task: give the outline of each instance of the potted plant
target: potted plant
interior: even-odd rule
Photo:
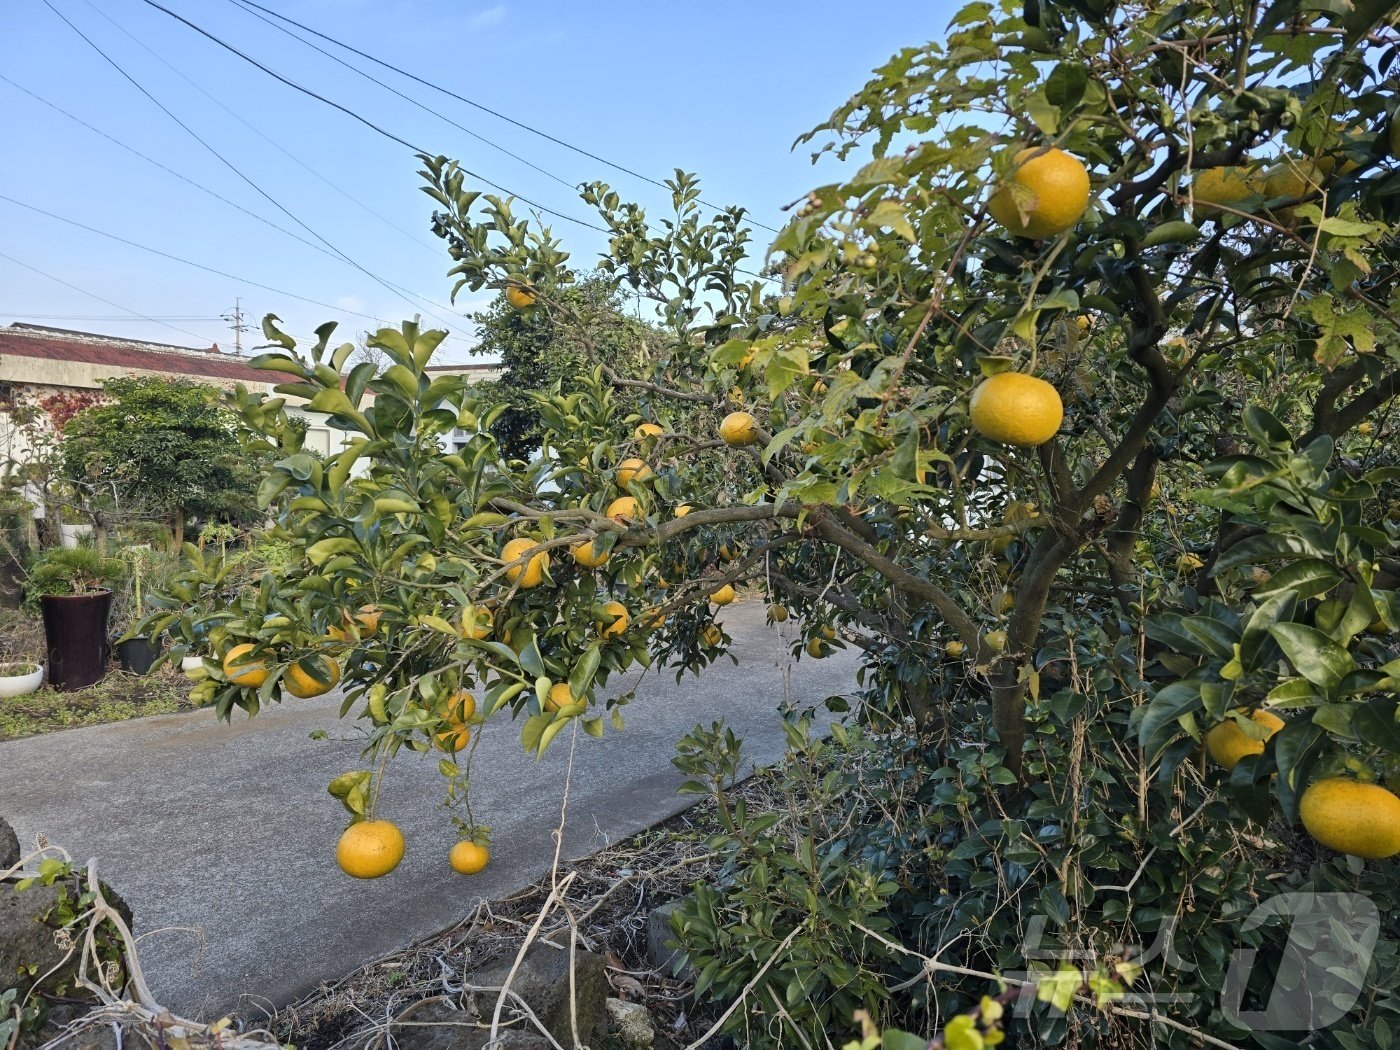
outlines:
[[[33,662],[0,662],[0,700],[27,695],[37,690],[43,682],[44,670],[43,665]]]
[[[111,584],[122,579],[125,569],[119,560],[105,557],[92,548],[49,548],[37,558],[26,579],[27,600],[41,609],[48,654],[49,682],[58,690],[78,689],[93,684],[104,676],[108,654],[108,621],[112,598]]]
[[[131,633],[141,621],[144,615],[143,586],[143,573],[148,570],[148,560],[151,556],[150,548],[128,547],[120,551],[120,556],[129,566],[130,591],[127,597],[129,605],[121,617],[128,625],[117,641],[115,647],[122,669],[127,672],[142,675],[148,674],[161,652],[161,644],[148,635]]]

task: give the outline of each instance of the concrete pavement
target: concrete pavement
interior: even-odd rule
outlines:
[[[401,826],[408,843],[404,863],[385,879],[361,883],[344,876],[334,864],[334,844],[344,825],[344,811],[324,790],[330,778],[361,765],[359,730],[337,719],[339,695],[271,707],[256,719],[219,723],[209,711],[148,718],[0,743],[0,813],[13,823],[26,849],[40,832],[81,861],[95,855],[100,870],[133,906],[147,978],[160,1001],[184,1015],[210,1019],[250,999],[283,1004],[398,947],[451,925],[483,899],[503,897],[538,878],[552,858],[569,750],[566,732],[539,762],[522,753],[514,726],[493,723],[474,759],[473,810],[493,830],[492,863],[485,873],[471,879],[452,873],[446,857],[456,834],[444,810],[436,757],[402,752],[386,776],[378,811]],[[580,734],[573,769],[565,856],[581,856],[677,813],[691,800],[675,794],[682,777],[670,763],[676,741],[697,723],[723,718],[744,738],[749,761],[762,766],[782,755],[783,739],[776,708],[788,689],[790,656],[778,629],[765,626],[761,602],[731,606],[724,617],[740,664],[720,661],[699,678],[652,672],[617,684],[620,693],[637,685],[637,697],[624,710],[627,728],[596,741]],[[847,650],[791,668],[790,689],[800,703],[853,689],[857,653]],[[330,733],[326,741],[309,738],[318,729]]]

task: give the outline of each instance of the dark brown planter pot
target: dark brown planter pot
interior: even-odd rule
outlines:
[[[107,626],[112,596],[109,590],[97,594],[65,596],[43,596],[40,600],[48,654],[48,681],[56,690],[80,689],[95,683],[104,676],[109,656]]]

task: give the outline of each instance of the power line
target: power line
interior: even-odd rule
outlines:
[[[115,308],[121,310],[135,318],[154,323],[200,340],[205,337],[157,318],[145,315],[73,284],[0,251],[0,257],[16,265],[71,289]],[[40,315],[24,315],[16,314],[12,316],[28,316],[47,319],[69,319]]]
[[[244,214],[286,235],[323,254],[335,257],[329,250],[287,229],[220,194],[199,182],[173,169],[85,121],[52,102],[40,96],[0,73],[0,81],[4,82],[110,142],[187,184],[209,195]]]
[[[391,71],[562,147],[657,187],[670,190],[665,183],[577,146],[412,73],[353,46],[303,24],[251,0],[236,0],[240,4],[252,7]],[[776,233],[781,231],[749,217],[752,225]],[[699,203],[719,211],[724,208],[701,199]]]
[[[148,5],[170,16],[284,84],[349,116],[382,136],[411,150],[418,156],[432,156],[433,152],[418,146],[377,124],[350,108],[332,100],[279,73],[230,44],[218,36],[154,0],[142,0]],[[550,208],[466,168],[461,168],[464,173],[506,195],[514,197],[543,212],[601,233],[611,232],[603,227]]]
[[[138,320],[160,323],[170,321],[201,322],[212,322],[224,319],[220,317],[187,316],[177,315],[99,315],[91,314],[83,315],[30,313],[20,310],[0,308],[0,315],[24,318],[32,320],[92,321],[111,322],[132,322]]]
[[[63,223],[129,246],[218,276],[329,310],[374,321],[387,327],[390,323],[376,316],[338,306],[294,293],[187,259],[96,228],[5,195],[0,193],[0,200]]]
[[[285,85],[289,86],[296,90],[320,101],[350,116],[354,119],[365,125],[375,132],[411,149],[418,155],[431,155],[429,151],[414,146],[406,140],[382,128],[361,115],[350,109],[325,97],[310,89],[293,81],[258,61],[220,38],[211,32],[206,30],[175,12],[152,0],[144,0],[144,2],[177,20],[229,51],[241,58]],[[340,192],[378,218],[387,223],[389,221],[351,196],[343,190],[331,183],[312,168],[299,160],[293,155],[288,152],[274,141],[269,139],[237,114],[211,95],[197,84],[160,56],[139,39],[134,37],[131,33],[114,21],[106,14],[95,7],[91,0],[84,0],[89,6],[93,6],[100,14],[124,33],[136,40],[142,47],[188,82],[194,86],[218,105],[252,130],[282,152],[301,165],[311,171],[333,188]],[[503,193],[516,198],[541,211],[592,230],[610,235],[613,232],[595,224],[555,210],[541,204],[523,195],[515,193],[508,188],[501,185],[485,177],[474,171],[460,166],[460,170],[466,174]],[[251,3],[253,7],[256,7],[286,21],[301,28],[305,29],[306,31],[335,43],[357,54],[363,54],[352,47],[341,43],[316,31],[303,26],[299,23],[293,21],[252,2],[252,0],[246,0],[246,2]],[[736,272],[751,277],[773,284],[780,283],[773,278],[764,274],[741,267],[735,267]],[[419,79],[391,65],[381,62],[368,54],[363,56],[378,63],[403,74],[411,79]],[[645,176],[636,176],[655,185],[668,189],[665,184],[649,178]],[[499,114],[495,114],[494,111],[478,106],[485,111],[501,117],[513,123],[518,123],[509,118]],[[774,228],[756,222],[753,224],[776,233],[777,232]],[[425,80],[423,83],[452,95],[453,93],[446,89],[438,88]],[[709,203],[701,199],[700,203],[705,204],[706,206],[718,209],[718,206]],[[473,105],[477,105],[469,100],[462,99]],[[448,122],[460,127],[450,120]],[[602,161],[601,162],[610,164],[612,162]],[[587,156],[593,156],[584,151]],[[534,131],[535,129],[529,128],[528,130]],[[449,119],[445,117],[441,118],[445,120]],[[539,134],[545,134],[541,132],[535,132]],[[453,94],[453,97],[460,97]],[[436,250],[429,247],[429,250]],[[240,2],[245,2],[245,0],[240,0]],[[545,135],[546,139],[550,136]],[[474,134],[469,131],[468,134]],[[564,181],[560,178],[558,181]],[[398,232],[405,232],[401,230]]]
[[[325,176],[319,169],[303,160],[266,134],[154,50],[143,40],[128,30],[90,0],[82,0],[94,11],[172,72],[266,143],[330,188],[391,229],[422,247],[441,260],[441,248],[424,240],[400,226]]]
[[[343,258],[330,250],[245,207],[105,132],[52,102],[33,92],[0,73],[0,80],[101,137],[181,181],[294,240],[328,257],[344,262]],[[452,309],[416,293],[411,293],[426,302],[443,309]]]
[[[43,0],[44,4],[108,63],[151,102],[224,165],[280,211],[346,263],[402,299],[417,310],[422,310],[441,324],[450,325],[448,321],[420,304],[414,302],[397,287],[361,265],[304,222],[262,188],[258,184],[159,100],[48,0]]]
[[[331,60],[431,115],[451,125],[460,131],[572,190],[577,190],[579,185],[553,173],[504,147],[483,135],[470,129],[384,82],[327,50],[300,36],[238,0],[229,0],[242,10],[301,44],[311,48]]]

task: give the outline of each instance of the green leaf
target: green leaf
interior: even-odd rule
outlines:
[[[1296,561],[1275,572],[1266,582],[1258,587],[1255,593],[1259,596],[1273,595],[1283,591],[1291,591],[1301,600],[1324,594],[1340,583],[1343,577],[1331,564],[1321,559],[1308,558]]]
[[[1293,623],[1272,624],[1269,630],[1299,674],[1329,694],[1353,668],[1353,662],[1349,653],[1324,633],[1306,625]]]
[[[335,555],[355,553],[361,549],[358,541],[352,537],[332,537],[315,542],[307,548],[306,555],[309,561],[316,566],[322,566]]]
[[[521,728],[521,740],[522,748],[528,753],[538,753],[541,740],[545,731],[554,722],[552,714],[533,715],[526,719]]]
[[[535,637],[531,636],[529,640],[519,653],[519,666],[529,675],[536,678],[547,677],[547,671]]]
[[[1245,408],[1242,414],[1242,420],[1247,431],[1261,444],[1280,448],[1292,447],[1292,438],[1286,427],[1271,413],[1258,405],[1250,405]]]
[[[585,653],[571,671],[568,682],[571,696],[579,698],[585,697],[591,687],[601,660],[601,652],[600,647],[596,642]]]
[[[1181,220],[1176,220],[1164,223],[1152,229],[1143,240],[1143,247],[1149,248],[1168,243],[1186,243],[1196,240],[1200,235],[1200,229],[1192,223]]]

